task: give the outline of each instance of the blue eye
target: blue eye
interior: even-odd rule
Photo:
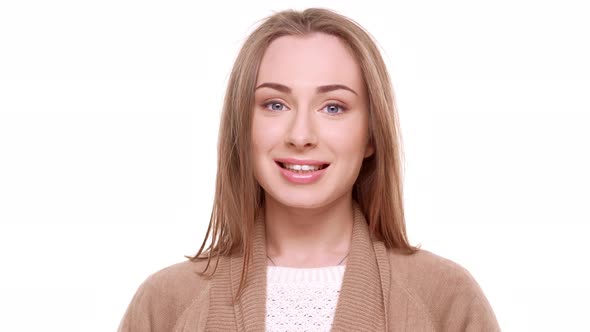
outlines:
[[[337,115],[343,113],[346,109],[345,107],[339,104],[334,103],[330,103],[332,104],[329,104],[325,107],[324,108],[328,114]]]
[[[263,105],[263,106],[269,110],[274,111],[280,111],[284,110],[285,106],[285,105],[279,102],[270,102]]]
[[[331,115],[339,115],[343,113],[347,110],[343,105],[336,103],[330,103],[323,108],[324,112]],[[278,112],[286,110],[287,108],[283,103],[275,101],[271,101],[262,105],[262,106],[268,110],[274,112]]]

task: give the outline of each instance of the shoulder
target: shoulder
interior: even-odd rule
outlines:
[[[195,262],[188,260],[164,268],[148,276],[135,293],[119,326],[119,331],[170,331],[177,320],[191,303],[208,292],[209,278],[199,274],[206,266],[206,260]]]
[[[206,268],[207,260],[201,260],[196,262],[188,260],[177,263],[161,269],[147,277],[142,286],[156,290],[162,295],[179,295],[182,293],[187,293],[192,294],[200,289],[203,283],[207,282],[208,278],[199,274]]]
[[[467,269],[455,262],[423,249],[408,255],[394,249],[387,250],[391,268],[391,281],[393,285],[405,292],[408,298],[417,308],[421,308],[429,317],[436,329],[448,330],[499,331],[495,315],[480,286]]]
[[[394,268],[394,275],[399,281],[409,285],[418,286],[423,286],[420,281],[425,281],[428,279],[443,279],[447,281],[456,281],[462,284],[474,286],[475,281],[467,269],[452,260],[442,257],[424,249],[420,249],[416,252],[412,254],[406,254],[394,249],[388,249],[387,251],[390,262]],[[417,274],[429,278],[425,279],[416,279]]]

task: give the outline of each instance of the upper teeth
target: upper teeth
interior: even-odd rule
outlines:
[[[305,165],[289,164],[283,163],[284,167],[288,169],[306,171],[315,171],[320,169],[322,167],[318,165]]]

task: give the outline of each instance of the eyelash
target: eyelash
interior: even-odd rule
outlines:
[[[324,109],[331,106],[335,106],[340,108],[341,112],[337,113],[325,113],[331,116],[336,116],[341,115],[346,112],[349,109],[340,103],[332,102],[323,107],[322,109]],[[272,112],[279,112],[268,109],[268,106],[274,104],[280,104],[284,106],[282,107],[286,107],[282,102],[276,101],[270,101],[263,104],[262,105],[264,108]]]

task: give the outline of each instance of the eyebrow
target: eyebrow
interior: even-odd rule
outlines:
[[[341,89],[349,91],[356,95],[359,95],[354,90],[345,85],[339,84],[331,84],[317,87],[316,92],[319,93],[326,93],[332,91]],[[277,90],[278,91],[286,93],[291,93],[292,89],[287,86],[277,83],[267,82],[261,84],[257,86],[255,90],[265,87]]]

